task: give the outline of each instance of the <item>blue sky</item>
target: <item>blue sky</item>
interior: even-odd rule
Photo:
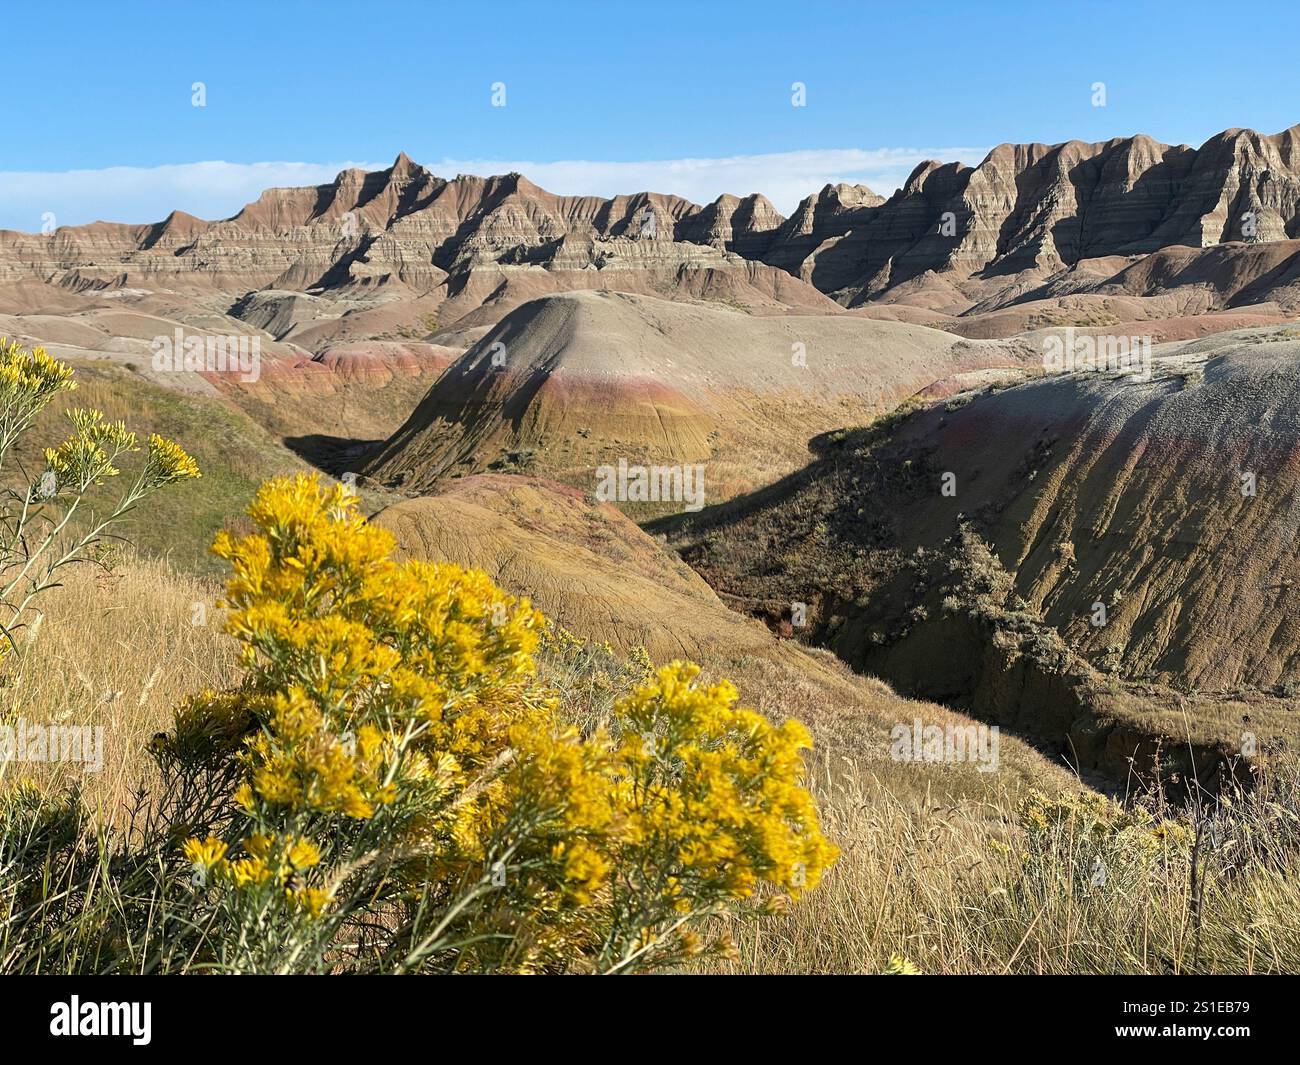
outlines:
[[[935,153],[973,163],[998,141],[1099,140],[1143,131],[1167,142],[1197,144],[1227,126],[1248,126],[1272,133],[1300,121],[1300,65],[1294,62],[1297,4],[1252,3],[1233,18],[1221,3],[767,3],[456,2],[97,3],[64,0],[56,5],[6,4],[4,33],[10,57],[0,97],[0,226],[36,230],[47,211],[68,225],[99,217],[150,222],[177,206],[208,217],[230,214],[263,185],[326,180],[343,163],[387,164],[400,149],[441,172],[454,165],[526,164],[533,180],[562,192],[636,191],[647,186],[693,196],[763,191],[784,209],[828,179],[864,180],[887,194],[919,159]],[[791,107],[791,85],[806,84],[807,107]],[[506,107],[492,107],[492,83],[505,83]],[[206,107],[190,104],[195,81],[206,84]],[[1106,83],[1106,107],[1092,106],[1093,83]]]

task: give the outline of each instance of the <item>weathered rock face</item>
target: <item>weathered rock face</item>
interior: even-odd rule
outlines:
[[[363,470],[372,478],[407,491],[426,491],[443,479],[486,470],[529,470],[592,490],[597,467],[618,463],[710,464],[709,500],[717,502],[769,482],[806,462],[808,438],[849,424],[865,424],[933,382],[980,370],[1017,379],[1032,349],[1018,343],[960,341],[950,333],[843,313],[757,316],[726,308],[619,293],[571,292],[533,300],[511,312],[444,371],[403,425],[369,455]],[[801,362],[790,357],[798,348],[808,356]]]
[[[1300,561],[1295,550],[1300,513],[1300,343],[1289,325],[1224,333],[1159,349],[1145,374],[1094,372],[1057,374],[923,408],[887,427],[836,435],[804,472],[726,508],[652,524],[722,596],[779,627],[795,602],[807,604],[805,636],[908,694],[963,706],[974,715],[1036,736],[1075,764],[1113,776],[1134,755],[1142,772],[1161,742],[1192,757],[1179,771],[1211,781],[1227,752],[1241,753],[1244,726],[1264,742],[1295,742],[1294,690],[1300,671]]]
[[[369,291],[378,298],[430,297],[444,328],[487,303],[492,321],[520,299],[568,289],[604,288],[733,300],[758,311],[803,306],[833,310],[833,303],[759,259],[784,219],[763,196],[723,197],[704,209],[678,197],[647,193],[611,198],[554,196],[518,175],[441,179],[403,155],[382,172],[344,171],[328,186],[270,189],[230,219],[210,223],[179,212],[154,225],[95,224],[61,229],[48,236],[0,231],[0,282],[36,279],[76,291],[123,287],[224,295],[249,321],[275,329],[277,319],[293,320],[304,307],[285,301],[291,293]],[[276,296],[259,302],[246,295],[258,289]]]
[[[41,235],[0,231],[0,282],[37,279],[75,290],[121,286],[242,295],[252,290],[394,289],[434,297],[462,316],[510,289],[538,294],[575,288],[700,289],[686,275],[736,273],[735,285],[778,288],[762,271],[782,270],[850,307],[882,297],[917,279],[945,273],[953,279],[1044,278],[1085,260],[1141,255],[1179,244],[1202,248],[1228,241],[1279,241],[1300,236],[1300,132],[1300,125],[1270,137],[1246,130],[1225,130],[1198,149],[1164,146],[1145,136],[1095,143],[1000,145],[975,167],[926,161],[888,201],[861,185],[827,185],[785,220],[763,196],[724,196],[704,207],[675,196],[646,193],[611,198],[554,196],[517,174],[444,180],[402,155],[384,172],[344,171],[328,186],[268,190],[232,218],[211,223],[178,212],[151,226],[96,223]],[[794,303],[816,307],[816,292],[793,293]]]
[[[835,186],[827,185],[819,193],[804,199],[794,215],[783,224],[773,238],[766,260],[808,280],[814,275],[813,268],[821,252],[835,247],[844,238],[863,225],[872,214],[871,209],[880,207],[886,201],[866,187],[841,184]],[[836,249],[834,259],[845,260],[843,249]],[[855,267],[846,263],[846,269],[851,273]]]
[[[679,222],[675,228],[674,239],[713,246],[734,252],[750,259],[761,259],[770,247],[784,219],[764,196],[754,194],[742,199],[727,194]]]
[[[1300,235],[1300,129],[1300,125],[1270,137],[1247,130],[1227,130],[1197,149],[1166,146],[1144,136],[1094,143],[1000,145],[977,168],[923,162],[889,201],[845,195],[846,186],[829,187],[805,200],[774,237],[763,260],[796,274],[847,305],[859,304],[928,271],[990,276],[1036,269],[1048,273],[1092,257],[1146,254],[1173,245],[1205,247],[1232,240],[1275,241]]]
[[[271,189],[230,219],[210,223],[177,212],[156,225],[136,226],[101,223],[60,229],[50,236],[0,232],[0,281],[30,277],[82,285],[156,281],[185,288],[206,287],[244,291],[254,288],[296,289],[392,279],[424,292],[448,278],[482,266],[600,267],[610,260],[641,259],[674,266],[696,261],[723,264],[734,242],[748,246],[782,222],[767,200],[726,198],[711,206],[709,219],[690,226],[712,250],[675,236],[685,219],[702,219],[705,210],[681,198],[648,193],[612,198],[554,196],[515,174],[489,178],[463,177],[444,181],[402,155],[382,172],[344,171],[328,186]]]

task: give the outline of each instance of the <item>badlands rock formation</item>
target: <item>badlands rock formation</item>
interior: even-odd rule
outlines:
[[[1224,333],[1159,352],[1151,380],[1093,372],[1045,378],[992,395],[981,395],[957,411],[932,410],[899,433],[898,447],[924,447],[926,468],[955,475],[956,496],[924,493],[904,519],[916,543],[929,544],[961,514],[977,524],[1016,583],[1016,592],[1087,658],[1122,675],[1203,689],[1268,688],[1300,681],[1300,554],[1300,329],[1275,328]],[[1094,603],[1106,604],[1104,624],[1094,624]]]
[[[1235,240],[1283,241],[1300,233],[1300,126],[1270,137],[1248,130],[1227,130],[1197,149],[1166,146],[1144,136],[1094,143],[999,145],[975,168],[929,161],[918,166],[902,188],[886,202],[829,188],[808,199],[774,236],[764,259],[797,274],[849,306],[863,302],[933,270],[961,280],[980,273],[986,283],[1005,286],[1005,276],[1031,270],[1048,274],[1090,258],[1143,255],[1174,244],[1198,248]]]
[[[1017,377],[1034,353],[1010,342],[966,341],[941,331],[844,315],[758,317],[701,304],[684,304],[629,294],[579,292],[545,298],[520,307],[446,370],[401,428],[374,453],[365,470],[370,476],[408,491],[426,490],[443,476],[493,469],[544,471],[591,489],[596,465],[617,463],[706,464],[711,500],[763,485],[806,462],[809,439],[823,432],[869,421],[935,381],[991,368]]]
[[[1150,374],[1068,373],[966,394],[916,412],[897,424],[850,436],[799,475],[747,500],[660,525],[728,603],[760,615],[792,635],[790,603],[808,603],[805,636],[913,694],[970,707],[979,715],[1027,729],[1084,767],[1118,771],[1137,744],[1150,760],[1157,742],[1195,752],[1197,766],[1220,771],[1246,731],[1260,740],[1295,737],[1294,691],[1300,682],[1300,554],[1300,328],[1274,327],[1220,334],[1157,349]]]
[[[385,320],[381,308],[362,302],[343,301],[349,309],[345,317],[316,322],[302,306],[314,298],[296,293],[291,308],[280,293],[259,293],[245,302],[257,311],[242,318],[223,312],[224,300],[122,288],[73,291],[32,281],[0,287],[0,335],[30,346],[44,345],[52,354],[78,364],[104,362],[122,365],[144,380],[172,391],[226,398],[279,438],[317,462],[357,440],[373,442],[395,431],[440,373],[463,350],[422,342],[398,309]],[[178,350],[178,339],[220,340],[225,359],[224,368],[214,359],[212,369],[187,370],[169,354]],[[302,315],[307,325],[294,321],[294,313]],[[359,335],[385,339],[348,339]]]
[[[1132,283],[1124,273],[1143,257],[1167,248],[1207,249],[1228,242],[1289,242],[1300,235],[1300,126],[1275,135],[1228,129],[1197,148],[1164,145],[1144,136],[1094,143],[1000,145],[976,167],[927,161],[887,200],[861,185],[826,186],[785,219],[761,195],[723,196],[705,207],[654,192],[608,198],[551,195],[519,175],[441,178],[402,155],[383,172],[344,171],[327,186],[269,190],[230,219],[210,222],[177,212],[152,225],[96,223],[41,235],[0,231],[0,284],[34,279],[74,291],[109,288],[220,295],[264,324],[299,325],[306,319],[338,324],[346,308],[330,306],[338,297],[371,302],[381,322],[418,303],[411,320],[469,343],[521,302],[557,291],[599,289],[724,302],[758,313],[829,312],[838,304],[915,323],[940,325],[1035,300],[1040,317],[1063,288],[1073,295]],[[266,289],[324,297],[265,316],[265,308],[241,303],[249,292]],[[1266,272],[1235,303],[1254,306],[1280,298]],[[1142,309],[1138,318],[1224,310],[1232,301],[1190,312],[1170,310],[1173,300]],[[1176,271],[1162,274],[1161,293],[1195,282]],[[1231,264],[1207,257],[1197,270],[1232,270]],[[1003,314],[1000,335],[1028,317]],[[974,326],[967,335],[993,335],[993,328]],[[1294,294],[1285,292],[1285,310],[1295,309]]]
[[[438,178],[403,155],[381,172],[343,171],[330,186],[270,189],[230,219],[210,223],[178,212],[154,225],[95,224],[60,229],[49,236],[0,231],[0,282],[34,278],[72,289],[127,287],[241,295],[258,288],[291,292],[384,291],[402,300],[427,296],[444,329],[485,302],[495,306],[495,318],[526,298],[572,288],[613,288],[720,299],[779,310],[802,305],[823,311],[833,306],[818,293],[782,272],[729,250],[754,250],[753,237],[775,229],[783,220],[762,197],[724,197],[705,210],[678,197],[648,193],[612,198],[554,196],[520,176]],[[325,318],[328,307],[303,305],[290,311]],[[270,324],[263,307],[247,307],[261,325]]]

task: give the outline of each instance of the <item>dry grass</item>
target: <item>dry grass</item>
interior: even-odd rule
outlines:
[[[703,661],[706,677],[727,678],[737,685],[743,702],[757,707],[775,722],[794,718],[807,726],[813,736],[823,789],[835,781],[872,779],[875,793],[892,796],[909,804],[987,802],[992,794],[1018,796],[1033,788],[1054,795],[1084,790],[1076,777],[1015,735],[1004,732],[999,734],[997,770],[982,772],[974,762],[898,762],[890,756],[893,728],[920,720],[923,726],[970,726],[972,719],[935,703],[904,698],[880,680],[855,674],[829,653],[785,642],[771,656],[747,655]]]
[[[739,955],[732,963],[712,964],[709,971],[756,974],[880,973],[894,955],[903,955],[925,974],[1066,974],[1289,973],[1300,968],[1300,878],[1296,870],[1297,840],[1293,834],[1268,853],[1250,851],[1249,840],[1287,809],[1293,819],[1299,792],[1293,770],[1276,790],[1214,815],[1221,827],[1206,830],[1207,844],[1196,860],[1197,878],[1186,855],[1154,864],[1139,875],[1113,875],[1102,885],[1090,881],[1093,839],[1068,834],[1046,845],[1028,840],[1018,824],[1012,795],[992,793],[984,803],[901,800],[879,777],[838,773],[838,783],[819,790],[827,835],[842,848],[842,856],[816,890],[799,899],[783,917],[730,927]]]
[[[78,783],[88,804],[110,821],[119,817],[148,763],[144,747],[155,733],[170,726],[172,708],[185,696],[208,686],[221,687],[235,678],[235,643],[223,634],[215,604],[219,589],[216,581],[179,574],[162,561],[127,559],[107,572],[86,565],[64,570],[64,584],[39,599],[39,615],[20,637],[21,655],[7,657],[3,665],[4,688],[0,688],[0,720],[11,723],[20,718],[29,724],[104,726],[104,765],[98,773],[70,763],[0,763],[0,779],[6,787],[25,777],[52,791]]]

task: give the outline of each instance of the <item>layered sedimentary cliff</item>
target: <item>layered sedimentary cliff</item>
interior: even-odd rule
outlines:
[[[519,175],[442,179],[402,155],[383,172],[344,171],[328,186],[269,190],[230,219],[210,223],[178,212],[151,226],[96,223],[40,235],[0,231],[0,282],[35,278],[73,289],[128,285],[241,294],[254,289],[313,290],[391,285],[449,302],[459,316],[512,290],[523,298],[575,288],[609,288],[760,302],[824,309],[811,286],[850,307],[897,293],[920,277],[942,285],[978,277],[984,287],[968,293],[968,305],[1024,274],[1026,289],[1080,262],[1114,256],[1135,257],[1173,246],[1207,247],[1229,241],[1268,242],[1300,237],[1300,125],[1273,136],[1228,129],[1198,148],[1168,146],[1142,136],[1097,143],[1000,145],[975,167],[926,161],[887,201],[862,185],[827,185],[785,220],[763,196],[723,196],[707,206],[652,192],[609,198],[554,196]],[[802,280],[809,288],[773,278],[775,269]]]
[[[542,267],[564,270],[668,266],[745,267],[745,259],[727,254],[732,247],[750,249],[749,236],[775,229],[782,220],[765,199],[724,197],[705,210],[678,197],[649,193],[611,198],[555,196],[520,176],[438,178],[402,154],[387,171],[344,170],[329,186],[271,189],[230,219],[210,223],[177,212],[155,225],[95,224],[63,228],[49,235],[0,232],[0,281],[35,277],[72,286],[153,281],[181,287],[300,289],[392,279],[424,292],[477,268]]]
[[[1144,136],[1094,143],[999,145],[975,168],[929,161],[918,166],[902,188],[884,203],[862,195],[845,195],[846,186],[828,187],[805,201],[774,237],[763,259],[798,275],[847,305],[869,299],[928,271],[950,271],[959,277],[1039,270],[1048,273],[1083,260],[1116,255],[1140,255],[1178,244],[1199,248],[1230,241],[1276,241],[1300,234],[1300,125],[1269,137],[1249,130],[1227,130],[1197,149],[1167,146]]]

